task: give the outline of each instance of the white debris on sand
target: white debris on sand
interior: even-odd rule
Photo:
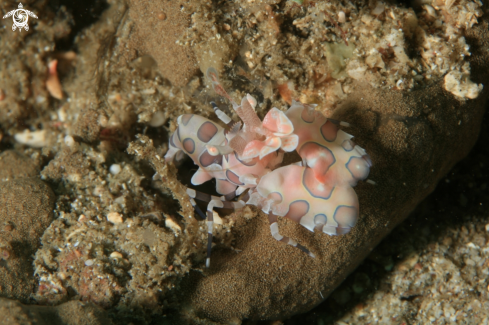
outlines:
[[[26,129],[24,132],[15,134],[14,137],[17,142],[36,148],[41,148],[47,145],[47,141],[46,132],[45,130],[34,131],[30,132],[32,131]]]

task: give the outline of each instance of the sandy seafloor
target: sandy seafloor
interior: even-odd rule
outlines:
[[[254,321],[244,320],[242,324],[341,324],[489,324],[489,118],[486,112],[479,139],[469,155],[459,163],[440,182],[433,193],[420,204],[407,220],[397,227],[325,301],[307,313],[278,321]],[[51,149],[41,159],[36,150],[23,147],[15,143],[12,135],[22,129],[23,125],[7,122],[12,129],[2,129],[0,152],[14,148],[33,158],[37,167],[45,170],[43,176],[53,186],[61,176],[62,172],[47,168],[49,161],[59,153]],[[164,284],[164,290],[171,290],[190,267],[202,263],[203,257],[202,253],[174,268],[166,265],[167,255],[163,256],[161,265],[173,273],[158,280]],[[97,175],[110,176],[115,188],[109,191],[124,192],[118,187],[123,187],[107,172],[109,163],[119,161],[129,165],[133,160],[124,153],[113,151],[105,167],[97,169]],[[72,298],[84,300],[73,293],[69,292],[60,298],[39,296],[29,302],[46,303],[58,303]],[[133,180],[136,175],[143,174],[147,176],[154,172],[146,164],[142,163],[133,170],[128,167],[126,180]],[[111,298],[98,300],[96,289],[87,289],[91,300],[104,307],[113,307]],[[159,231],[161,224],[138,220],[136,225],[151,227],[163,237],[173,233],[168,230]],[[179,306],[171,298],[158,305],[168,307],[170,319],[179,319],[182,325],[186,322],[180,318],[171,316],[171,310],[178,310]],[[81,188],[60,186],[54,189],[59,198],[65,193],[80,193]],[[113,309],[110,314],[115,324],[124,323],[129,319],[127,310],[121,316]],[[69,226],[74,227],[80,215],[78,211],[66,217]],[[70,9],[79,12],[103,9],[86,7],[78,4]],[[141,297],[135,295],[127,297],[121,305],[129,305]],[[147,114],[141,108],[142,123],[147,123],[153,111]],[[152,137],[167,136],[166,132],[148,131]],[[108,140],[129,135],[122,133],[106,135]],[[131,136],[142,131],[141,124],[128,132]],[[125,207],[118,212],[125,215],[136,216],[136,211],[128,212]],[[154,320],[153,325],[169,321],[159,315]],[[57,44],[65,51],[70,50],[71,42]],[[121,262],[113,268],[122,272],[128,267]],[[70,114],[88,114],[70,107]],[[108,296],[117,296],[121,291],[116,287]],[[125,250],[133,252],[140,248],[126,245]],[[75,177],[81,177],[75,173],[85,167],[73,166]],[[227,235],[220,234],[221,243],[226,243]],[[57,238],[55,234],[46,232],[46,238]],[[145,233],[134,235],[134,242],[140,239]],[[56,209],[62,209],[63,200],[59,199]],[[201,235],[195,235],[198,241],[203,238],[204,231],[200,229]],[[382,76],[384,83],[393,82],[388,77]],[[137,193],[141,197],[150,196],[145,191]],[[168,83],[160,82],[161,88],[168,89]],[[91,149],[84,145],[83,151],[86,155]],[[38,261],[45,257],[44,252],[38,254]],[[139,182],[131,190],[139,192]],[[122,128],[127,121],[116,121]],[[68,79],[76,79],[76,75],[63,76]],[[49,112],[48,106],[43,106],[43,113]],[[134,119],[134,116],[124,116],[120,119]],[[170,210],[179,210],[174,202]],[[23,115],[24,120],[29,120],[33,116]],[[82,263],[76,267],[83,269],[87,264]],[[139,202],[124,202],[129,206]],[[148,279],[141,275],[141,283]],[[138,87],[145,88],[143,81]],[[126,277],[124,284],[130,283]],[[101,234],[94,231],[95,237]],[[8,78],[3,71],[3,78]],[[146,260],[137,261],[144,264]],[[164,239],[172,243],[172,239]]]

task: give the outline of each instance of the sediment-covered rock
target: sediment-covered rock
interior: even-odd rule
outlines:
[[[0,323],[7,325],[26,325],[31,324],[46,325],[50,324],[63,325],[108,325],[113,323],[103,309],[91,303],[82,303],[78,301],[70,301],[55,307],[49,306],[24,305],[16,301],[3,298],[0,298]]]
[[[239,223],[232,229],[236,240],[234,247],[240,253],[223,248],[214,249],[212,257],[213,265],[207,275],[192,273],[183,283],[182,297],[187,297],[186,302],[194,316],[225,322],[247,318],[256,319],[283,319],[298,313],[305,312],[323,300],[370,252],[398,223],[405,219],[421,200],[433,191],[439,179],[445,175],[453,165],[469,152],[477,138],[488,93],[484,90],[476,100],[461,100],[445,90],[441,81],[430,86],[408,92],[373,88],[369,85],[355,83],[353,92],[333,114],[334,118],[350,122],[353,126],[347,131],[355,136],[355,141],[371,155],[373,164],[369,178],[376,182],[375,186],[364,183],[357,187],[361,210],[359,221],[352,231],[344,236],[330,237],[320,233],[313,234],[302,227],[287,220],[280,221],[281,231],[312,250],[317,258],[313,259],[273,239],[270,234],[267,217],[261,213],[250,222]],[[485,49],[489,41],[488,28],[488,17],[484,15],[484,20],[468,33],[473,45],[471,63],[473,73],[471,79],[479,83],[489,84],[489,55]]]
[[[39,168],[32,160],[20,153],[16,151],[12,150],[4,150],[0,155],[0,181],[7,181],[12,180],[16,178],[33,177],[38,176],[39,172]]]
[[[53,210],[55,197],[48,185],[36,178],[23,178],[0,183],[0,288],[0,296],[12,298],[27,302],[35,287],[36,281],[32,264],[33,260],[32,256],[40,245],[40,238],[53,219]]]

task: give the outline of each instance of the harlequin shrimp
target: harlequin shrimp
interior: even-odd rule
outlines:
[[[208,237],[206,266],[209,268],[212,242],[214,208],[239,209],[248,204],[257,206],[269,216],[271,234],[277,240],[293,246],[314,257],[313,253],[292,239],[281,235],[278,227],[277,216],[288,218],[312,231],[316,228],[330,235],[347,234],[355,224],[358,217],[359,206],[357,196],[352,187],[360,180],[366,179],[372,163],[364,150],[351,141],[352,136],[339,129],[339,125],[349,125],[325,117],[312,106],[294,101],[286,113],[272,107],[261,122],[255,111],[257,101],[248,93],[238,106],[220,84],[216,70],[211,68],[206,72],[216,93],[226,98],[242,121],[236,123],[212,102],[213,108],[218,118],[226,124],[225,128],[199,115],[187,114],[177,117],[178,127],[169,139],[169,149],[164,158],[169,162],[186,154],[200,167],[190,181],[195,186],[215,178],[217,191],[222,197],[213,196],[191,189],[187,189],[191,204],[203,219],[207,219]],[[284,153],[295,150],[301,155],[302,161],[291,165],[280,167]],[[202,212],[194,200],[208,202],[206,214]],[[231,201],[248,189],[246,204],[243,200]]]

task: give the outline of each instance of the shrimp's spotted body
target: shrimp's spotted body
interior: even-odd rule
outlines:
[[[372,163],[365,151],[351,140],[353,136],[338,128],[349,124],[326,118],[312,106],[295,101],[285,113],[273,107],[261,122],[254,109],[258,102],[249,94],[244,97],[239,105],[230,97],[221,85],[215,70],[211,67],[207,73],[216,92],[230,101],[235,111],[242,121],[235,123],[212,102],[214,110],[219,119],[227,125],[229,130],[199,115],[187,114],[179,117],[177,129],[170,138],[168,151],[165,157],[167,162],[186,154],[200,167],[191,179],[194,186],[216,178],[216,191],[223,196],[216,197],[187,188],[191,203],[203,218],[207,218],[208,232],[208,254],[206,266],[209,267],[212,242],[214,208],[240,209],[246,204],[256,205],[269,216],[271,234],[277,240],[298,248],[314,258],[313,253],[292,239],[281,235],[278,227],[277,216],[291,219],[311,231],[317,229],[329,235],[342,235],[348,233],[356,224],[359,214],[358,198],[353,188],[359,180],[366,180]],[[284,153],[297,150],[303,162],[281,167]],[[208,202],[206,215],[196,206],[195,199]],[[249,188],[248,201],[230,201],[242,193]]]

